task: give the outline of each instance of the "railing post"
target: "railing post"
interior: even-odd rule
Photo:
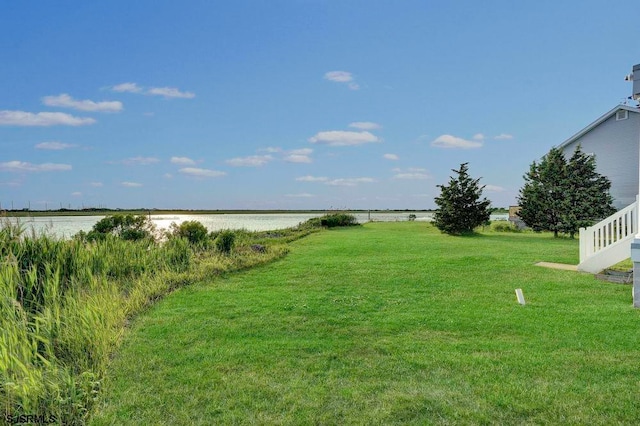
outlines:
[[[580,262],[582,262],[586,259],[587,255],[587,247],[590,239],[586,228],[580,228],[579,231],[579,245],[580,249],[579,258]]]

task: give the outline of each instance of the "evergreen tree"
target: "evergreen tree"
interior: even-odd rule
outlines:
[[[565,194],[567,170],[567,163],[561,150],[553,147],[542,159],[540,163],[533,162],[528,173],[524,175],[525,185],[520,191],[519,202],[521,209],[517,215],[530,227],[536,231],[553,231],[555,236],[563,229],[562,220],[562,214],[568,210],[568,204]]]
[[[457,175],[457,177],[452,176],[448,185],[437,185],[441,190],[440,196],[435,198],[438,209],[435,214],[434,221],[435,226],[443,232],[454,235],[473,232],[476,227],[489,223],[490,213],[490,201],[485,198],[481,200],[483,187],[479,185],[480,179],[472,179],[468,173],[468,163],[462,163],[459,170],[452,169]]]
[[[534,161],[525,175],[525,185],[520,190],[518,201],[521,209],[518,215],[527,225],[536,231],[553,231],[556,238],[560,232],[568,233],[572,239],[581,227],[589,226],[595,222],[615,212],[609,192],[611,184],[609,179],[597,173],[595,157],[584,154],[579,145],[568,162],[559,148],[552,148],[542,159],[539,164]]]
[[[611,185],[610,179],[597,173],[595,156],[585,154],[579,145],[567,164],[567,175],[566,180],[568,187],[566,194],[569,208],[562,214],[562,227],[561,231],[569,234],[572,239],[580,228],[590,226],[597,220],[602,219],[614,213],[616,209],[611,205],[613,200],[609,192]]]

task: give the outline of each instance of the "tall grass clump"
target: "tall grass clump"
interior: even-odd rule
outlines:
[[[90,415],[100,391],[110,359],[118,345],[129,319],[172,290],[220,272],[244,268],[276,258],[286,253],[279,239],[267,242],[261,235],[244,232],[224,231],[216,237],[225,243],[219,248],[213,247],[211,235],[201,238],[201,225],[191,224],[184,228],[195,232],[172,234],[160,242],[150,234],[140,237],[142,230],[151,229],[136,219],[120,219],[106,223],[130,224],[134,229],[116,228],[103,232],[80,233],[68,241],[27,232],[17,223],[0,220],[0,416],[10,422],[23,416],[33,416],[62,424],[84,424]],[[287,235],[305,232],[288,230]],[[235,248],[233,256],[229,256],[231,248]],[[262,250],[251,249],[258,244]]]
[[[148,286],[151,275],[164,278],[156,281],[171,282],[171,275],[188,271],[192,263],[191,249],[185,241],[179,240],[160,245],[141,239],[126,240],[111,234],[89,243],[79,238],[66,241],[43,235],[29,235],[13,224],[5,223],[0,230],[0,397],[4,417],[12,419],[22,416],[46,416],[66,425],[84,422],[96,398],[110,355],[117,344],[126,318],[147,304],[149,298],[156,297],[159,291]],[[137,303],[128,303],[135,296]]]

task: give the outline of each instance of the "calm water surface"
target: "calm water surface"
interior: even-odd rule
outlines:
[[[175,215],[151,215],[151,219],[159,229],[167,229],[173,223],[179,224],[185,221],[199,221],[210,231],[216,231],[226,229],[245,229],[251,231],[263,231],[281,229],[295,226],[311,218],[321,216],[325,213],[279,213],[225,214]],[[103,216],[54,216],[46,217],[19,218],[19,222],[38,233],[45,232],[59,237],[68,238],[80,231],[88,232]],[[416,215],[416,221],[429,221],[433,219],[433,213],[427,212],[365,212],[354,214],[360,224],[369,221],[408,221],[410,213]],[[508,215],[492,215],[492,220],[506,220]]]

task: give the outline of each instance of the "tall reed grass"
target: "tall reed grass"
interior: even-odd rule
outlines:
[[[14,419],[20,416],[43,416],[63,424],[84,424],[96,402],[109,361],[124,332],[127,321],[159,298],[178,287],[201,280],[210,275],[248,267],[268,261],[286,254],[286,242],[313,231],[313,227],[303,226],[285,231],[277,238],[236,230],[236,247],[233,253],[221,253],[204,245],[194,245],[184,238],[170,238],[161,244],[148,239],[129,241],[110,235],[98,241],[88,242],[82,239],[62,240],[46,235],[33,235],[17,224],[5,220],[0,226],[0,414],[5,419]],[[262,250],[253,250],[256,241],[260,241]]]

